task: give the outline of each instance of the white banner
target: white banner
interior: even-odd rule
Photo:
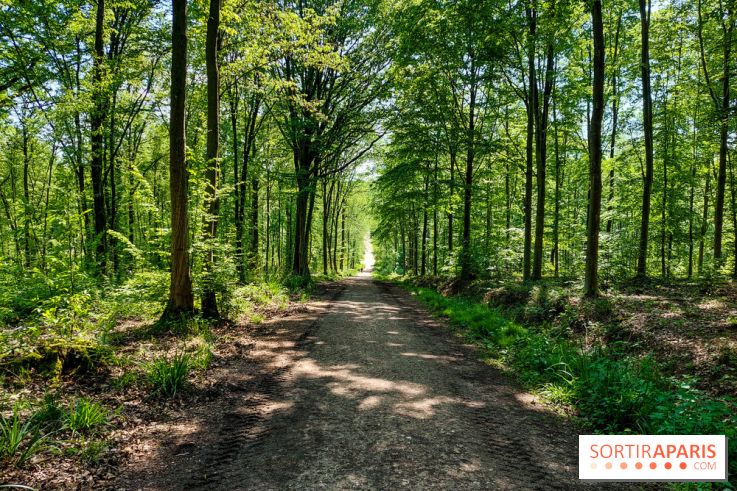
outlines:
[[[723,435],[579,435],[579,480],[619,481],[726,481],[728,477],[727,448],[727,438]]]

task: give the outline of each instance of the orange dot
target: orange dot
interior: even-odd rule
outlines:
[[[687,468],[687,464],[685,462],[681,462],[680,464],[680,468],[685,470]]]
[[[666,469],[671,469],[672,465],[670,462],[666,462],[665,465],[664,465]]]
[[[607,462],[605,466],[607,469],[611,469],[612,468],[612,464],[611,462]]]
[[[635,466],[639,471],[640,468],[641,470],[643,466],[641,462],[637,462]]]
[[[621,470],[622,469],[626,469],[627,468],[627,464],[626,462],[622,462],[620,465]]]
[[[597,464],[595,463],[591,463],[590,465],[591,469],[595,469],[597,468]]]
[[[657,465],[655,462],[651,462],[649,466],[650,466],[650,469],[654,469],[658,466]]]

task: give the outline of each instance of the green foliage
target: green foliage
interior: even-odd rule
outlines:
[[[238,287],[234,290],[231,302],[225,306],[228,317],[236,319],[244,315],[251,314],[255,307],[273,307],[279,309],[285,308],[289,301],[287,287],[280,284],[271,282],[273,283],[255,283]]]
[[[186,383],[188,375],[192,366],[192,356],[186,353],[179,353],[170,358],[162,356],[154,360],[148,365],[147,370],[148,380],[154,391],[168,397],[172,397],[183,388]]]
[[[41,429],[32,417],[24,420],[20,413],[14,408],[11,415],[7,417],[0,415],[0,461],[7,464],[12,464],[21,467],[34,455],[43,449],[46,441],[46,435],[42,434]]]
[[[112,319],[132,319],[151,320],[159,317],[163,309],[163,301],[168,293],[169,279],[167,272],[158,270],[152,271],[138,271],[130,277],[120,286],[113,288],[100,298],[99,309],[108,313]]]
[[[42,427],[53,429],[55,430],[60,428],[64,424],[64,420],[66,416],[66,411],[59,403],[57,396],[54,394],[48,393],[45,394],[40,407],[32,416],[34,423]]]
[[[80,398],[71,406],[64,419],[64,425],[74,433],[88,433],[107,423],[109,418],[107,411],[101,405],[86,398]]]
[[[468,338],[487,350],[488,354],[511,367],[524,383],[554,403],[574,407],[587,426],[597,431],[612,433],[679,434],[725,434],[729,437],[730,473],[737,471],[737,401],[728,397],[715,398],[695,388],[693,379],[683,378],[676,380],[665,377],[657,363],[649,357],[639,358],[628,356],[623,345],[616,343],[593,349],[584,347],[560,334],[558,329],[532,325],[524,328],[507,319],[497,310],[461,297],[445,297],[431,289],[415,287],[405,283],[405,287],[434,312],[445,317]],[[581,307],[592,315],[607,317],[611,315],[611,304],[602,298]]]

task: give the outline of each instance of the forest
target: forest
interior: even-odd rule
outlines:
[[[232,333],[305,307],[348,277],[371,266],[363,258],[373,248],[375,281],[396,284],[515,373],[524,387],[597,432],[731,434],[730,454],[736,461],[737,333],[737,75],[737,4],[732,0],[504,0],[56,0],[0,0],[0,463],[13,481],[60,487],[85,484],[69,476],[88,466],[102,477],[121,464],[105,458],[131,428],[121,409],[132,400],[144,400],[141,419],[149,419],[172,398],[194,397],[223,351],[237,346]]]

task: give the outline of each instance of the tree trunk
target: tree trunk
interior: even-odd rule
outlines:
[[[214,318],[219,317],[214,281],[215,251],[215,244],[219,214],[219,122],[219,71],[217,58],[219,41],[220,7],[220,0],[210,0],[209,13],[207,22],[206,45],[207,101],[207,120],[206,163],[205,178],[206,182],[204,202],[205,206],[205,215],[203,227],[203,235],[205,242],[205,259],[204,263],[205,277],[205,283],[202,296],[202,312],[205,317]]]
[[[732,60],[731,55],[732,34],[734,23],[733,17],[730,26],[725,32],[722,83],[722,96],[720,116],[720,144],[715,207],[714,230],[714,270],[716,274],[722,264],[722,236],[727,167],[730,105],[730,77]]]
[[[21,121],[22,131],[23,170],[23,208],[24,264],[27,269],[30,269],[31,264],[30,229],[32,211],[31,210],[29,183],[29,168],[30,164],[29,143],[29,137],[25,121]]]
[[[463,227],[461,261],[461,272],[460,277],[462,281],[467,281],[471,279],[472,273],[471,228],[471,217],[473,182],[473,170],[475,154],[475,111],[477,91],[476,82],[476,68],[472,57],[471,65],[472,77],[471,84],[469,108],[469,117],[467,141],[466,170],[464,184],[464,206]]]
[[[249,251],[250,261],[249,267],[252,272],[254,272],[258,269],[260,261],[259,238],[259,194],[260,182],[257,175],[252,178],[251,201],[251,238]]]
[[[106,234],[107,222],[105,209],[103,173],[104,145],[104,123],[107,110],[106,96],[103,88],[104,54],[103,38],[104,28],[105,0],[97,0],[93,65],[93,101],[94,105],[90,116],[91,130],[90,142],[91,146],[91,176],[93,191],[93,207],[96,250],[96,260],[100,271],[105,272],[106,252],[107,239]]]
[[[591,123],[589,161],[590,165],[589,176],[589,204],[588,211],[587,252],[585,270],[584,293],[587,297],[593,297],[598,295],[598,257],[601,203],[602,184],[601,179],[601,162],[602,154],[601,141],[604,106],[605,52],[601,0],[592,0],[592,28],[594,43],[592,96],[593,102],[592,118]]]
[[[652,99],[650,81],[649,36],[649,29],[651,5],[649,0],[639,0],[640,10],[642,47],[641,54],[641,70],[643,101],[643,119],[645,146],[645,173],[643,187],[642,212],[638,253],[637,276],[645,277],[647,273],[648,238],[653,177],[653,124]]]
[[[561,167],[558,135],[557,112],[554,100],[553,109],[553,117],[555,133],[554,138],[555,164],[555,200],[554,211],[553,234],[553,247],[551,257],[554,267],[554,275],[557,279],[559,275],[559,233],[560,211],[561,189]]]
[[[535,139],[534,133],[537,108],[537,87],[535,61],[536,10],[528,8],[526,12],[529,26],[528,67],[529,80],[528,97],[526,102],[527,118],[526,158],[525,179],[524,216],[523,273],[523,281],[531,280],[532,242],[532,188]]]
[[[343,271],[346,258],[346,227],[345,229],[346,207],[344,203],[341,212],[341,235],[340,258],[339,267],[340,271]]]
[[[173,9],[171,86],[170,121],[170,184],[171,206],[171,260],[170,293],[168,304],[164,316],[171,316],[193,312],[193,297],[190,273],[188,245],[188,175],[186,165],[185,108],[187,60],[187,0],[172,0]]]
[[[438,164],[438,160],[436,155],[434,167],[433,180],[433,275],[437,277],[438,271]]]
[[[612,166],[609,172],[608,181],[609,188],[608,207],[609,216],[606,225],[606,232],[611,234],[612,228],[612,220],[611,216],[612,210],[612,204],[614,197],[614,192],[615,174],[614,161],[618,120],[619,101],[618,86],[618,68],[619,41],[622,24],[623,15],[620,10],[618,17],[613,49],[612,68],[612,103],[611,107],[612,115],[612,127],[610,139],[610,152],[609,156]]]
[[[327,189],[327,179],[323,179],[322,184],[322,199],[323,203],[322,224],[322,251],[323,273],[324,277],[328,275],[328,251],[329,247],[328,232],[329,225],[328,223],[330,204],[330,200]],[[332,192],[332,185],[331,187],[331,194]]]
[[[450,154],[450,178],[448,222],[448,252],[452,254],[454,242],[454,235],[453,226],[454,222],[453,203],[455,188],[455,177],[454,173],[456,165],[456,150],[451,147]]]
[[[706,234],[708,229],[708,211],[710,191],[711,170],[707,170],[706,177],[701,224],[699,236],[699,249],[697,265],[697,271],[699,276],[701,276],[703,270],[703,266],[705,243]]]
[[[428,216],[427,203],[425,202],[422,210],[423,214],[423,222],[421,244],[421,276],[425,277],[426,273],[426,261],[427,257],[426,250],[428,227]],[[425,187],[424,185],[425,196],[427,196],[428,186],[428,179],[429,178],[425,177]]]
[[[553,42],[549,41],[547,48],[547,57],[545,79],[543,93],[542,110],[536,110],[536,130],[537,200],[533,266],[531,279],[540,280],[542,276],[545,208],[547,144],[548,118],[550,102],[555,74],[555,55]]]

